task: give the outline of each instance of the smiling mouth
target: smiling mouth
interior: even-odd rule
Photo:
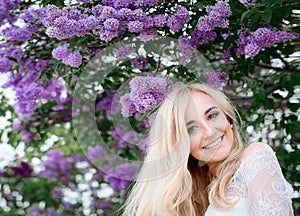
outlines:
[[[220,145],[222,142],[224,135],[223,135],[220,137],[214,142],[210,144],[203,147],[203,149],[211,149],[216,147]]]

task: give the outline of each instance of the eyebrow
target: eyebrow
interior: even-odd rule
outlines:
[[[211,111],[211,110],[216,109],[218,108],[215,106],[213,106],[209,108],[204,112],[205,115]]]
[[[216,109],[219,107],[213,106],[209,108],[204,112],[204,116],[205,115],[211,111],[211,110]],[[196,121],[192,120],[188,122],[187,121],[186,126],[187,126],[194,123]]]

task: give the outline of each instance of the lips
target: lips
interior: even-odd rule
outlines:
[[[220,145],[223,139],[224,135],[223,135],[220,137],[215,141],[214,142],[203,147],[203,149],[211,149],[218,146],[219,145]]]

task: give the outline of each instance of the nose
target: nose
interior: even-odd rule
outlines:
[[[211,125],[207,123],[203,123],[202,127],[203,137],[204,138],[206,139],[210,137],[212,132],[212,130]]]

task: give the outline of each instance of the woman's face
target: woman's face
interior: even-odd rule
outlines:
[[[233,133],[230,124],[225,115],[217,105],[215,101],[208,95],[202,92],[198,91],[191,91],[191,98],[188,104],[187,110],[185,114],[185,119],[187,131],[189,135],[190,139],[191,148],[190,152],[193,157],[199,160],[205,161],[209,166],[216,162],[221,161],[227,158],[230,153],[231,149],[233,145]]]

